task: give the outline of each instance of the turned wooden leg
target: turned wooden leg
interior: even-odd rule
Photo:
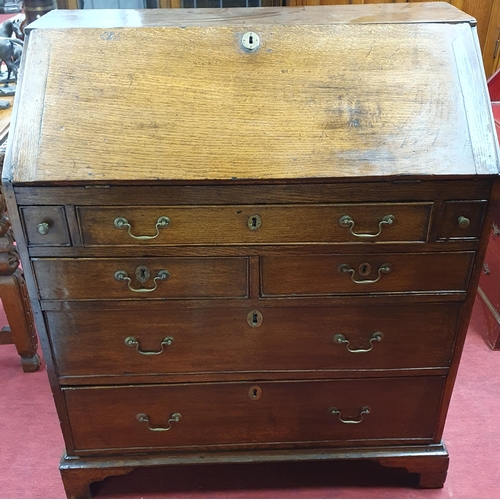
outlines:
[[[441,453],[436,455],[422,456],[413,456],[393,457],[381,458],[377,461],[382,465],[388,467],[399,467],[407,469],[411,473],[416,473],[420,474],[419,487],[424,488],[442,488],[446,479],[449,461],[448,453]]]
[[[40,360],[37,352],[37,339],[33,316],[30,303],[28,297],[26,287],[22,270],[18,268],[13,274],[7,275],[0,275],[0,296],[9,325],[12,340],[21,358],[21,362],[24,372],[34,372],[38,370],[40,365]],[[4,328],[4,332],[8,330]]]
[[[91,483],[102,480],[109,476],[124,475],[132,471],[134,467],[108,467],[104,468],[60,468],[60,471],[66,494],[68,499],[87,499],[91,498],[90,485]]]

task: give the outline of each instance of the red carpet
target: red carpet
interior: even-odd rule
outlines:
[[[174,467],[136,470],[127,476],[113,477],[95,485],[95,497],[100,498],[499,498],[500,492],[500,352],[491,351],[482,340],[486,327],[480,304],[476,304],[451,405],[444,437],[451,456],[447,482],[442,490],[420,490],[413,487],[415,478],[400,469],[386,469],[371,463],[288,464],[235,466]],[[63,446],[45,369],[34,374],[23,374],[14,346],[0,346],[0,498],[65,498],[64,491],[57,467]],[[0,326],[6,321],[0,316]]]

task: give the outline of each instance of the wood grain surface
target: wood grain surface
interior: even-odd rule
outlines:
[[[117,299],[121,298],[138,299],[192,298],[203,297],[237,297],[242,298],[247,296],[247,259],[243,258],[136,258],[133,259],[34,259],[32,263],[36,273],[41,299]],[[151,292],[135,292],[130,289],[126,281],[118,281],[113,277],[118,270],[124,270],[131,279],[130,287],[137,289],[151,289],[155,286],[154,279],[162,269],[171,273],[169,279],[157,281],[155,290]],[[136,269],[140,266],[147,266],[151,277],[143,283],[136,278]]]
[[[354,446],[355,440],[368,439],[374,441],[390,438],[408,439],[413,442],[421,438],[430,443],[434,434],[435,420],[442,392],[444,377],[413,377],[363,380],[195,384],[156,386],[67,388],[63,389],[68,406],[77,450],[133,448],[137,451],[145,447],[156,449],[189,446],[217,445],[219,449],[232,448],[249,443],[267,443],[276,447],[288,442],[315,442],[316,446],[337,439]],[[183,417],[167,432],[149,431],[147,423],[138,422],[136,415],[142,413],[149,415],[152,427],[166,427],[170,414],[180,412]],[[359,425],[342,424],[337,415],[328,411],[332,407],[340,408],[344,419],[358,420],[360,409],[367,405],[372,409]],[[249,395],[250,389],[257,386],[262,390],[261,398],[254,400]]]
[[[360,300],[356,305],[333,305],[326,307],[270,307],[266,303],[256,307],[235,307],[175,308],[164,306],[162,310],[151,308],[149,304],[129,304],[128,310],[94,310],[91,314],[86,310],[70,306],[64,311],[45,312],[56,361],[58,374],[62,376],[89,376],[87,384],[97,376],[111,376],[107,383],[115,383],[119,375],[162,374],[202,374],[209,380],[216,380],[221,373],[244,373],[251,379],[273,371],[275,377],[288,378],[301,371],[308,371],[324,377],[341,377],[344,370],[392,370],[395,376],[399,369],[448,367],[451,357],[461,304],[457,302],[432,304],[392,304],[372,305]],[[173,342],[157,355],[145,355],[125,344],[125,338],[134,335],[142,352],[160,352],[163,338],[170,336]],[[346,345],[334,342],[335,334],[342,334],[350,342],[349,349],[373,350],[367,352],[350,352]],[[255,311],[262,315],[262,323],[255,327],[250,326],[246,318]],[[369,344],[374,332],[382,332],[383,340]],[[423,316],[428,323],[422,328]]]
[[[498,172],[497,155],[485,90],[479,86],[471,98],[461,95],[475,83],[484,85],[469,23],[439,23],[392,23],[391,15],[380,15],[375,23],[332,24],[304,22],[292,25],[293,14],[287,22],[285,8],[281,24],[261,23],[257,14],[243,30],[241,26],[192,26],[188,23],[162,27],[107,29],[89,28],[33,30],[28,51],[31,61],[43,60],[46,85],[33,84],[29,96],[19,100],[19,113],[31,118],[17,123],[15,145],[11,159],[15,167],[14,183],[80,181],[88,183],[135,180],[255,180],[404,175],[489,174]],[[252,54],[241,49],[241,35],[249,28],[259,34],[262,46]],[[37,64],[26,65],[23,84],[28,89],[40,76]],[[141,67],[133,63],[141,54],[149,54]]]
[[[320,7],[290,7],[235,8],[221,9],[217,8],[189,9],[174,9],[167,12],[153,9],[135,11],[126,9],[114,10],[85,10],[80,12],[69,10],[54,10],[30,25],[28,31],[35,29],[74,28],[88,28],[95,27],[106,28],[164,26],[170,26],[180,24],[187,26],[218,26],[222,23],[226,25],[245,26],[257,21],[263,24],[293,24],[298,23],[321,24],[343,24],[347,23],[364,24],[391,22],[414,23],[436,22],[443,21],[453,23],[474,21],[473,17],[443,2],[432,2],[432,3],[349,5],[324,6]]]

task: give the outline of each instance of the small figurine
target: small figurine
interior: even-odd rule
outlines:
[[[7,76],[4,82],[4,89],[0,91],[1,94],[6,95],[13,95],[13,90],[11,94],[7,94],[5,89],[11,80],[11,76],[13,76],[13,81],[17,81],[17,74],[19,69],[20,61],[22,55],[23,41],[13,38],[0,37],[0,60],[4,62],[7,68]]]

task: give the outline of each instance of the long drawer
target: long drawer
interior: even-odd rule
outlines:
[[[117,299],[132,298],[159,299],[163,298],[246,297],[248,292],[248,258],[146,258],[124,259],[48,259],[32,259],[41,299]]]
[[[298,243],[384,241],[425,242],[427,237],[430,215],[433,203],[411,203],[284,205],[271,206],[253,205],[209,206],[180,207],[176,206],[154,207],[79,207],[78,212],[83,234],[84,246],[107,245],[141,245],[148,244],[161,245],[196,244],[200,245]]]
[[[342,293],[451,291],[456,292],[466,292],[475,252],[444,252],[442,253],[394,253],[364,254],[334,254],[294,257],[296,256],[265,256],[261,258],[261,291],[263,296],[316,295],[328,295]]]
[[[409,378],[357,380],[241,383],[191,384],[148,386],[67,388],[62,390],[66,399],[76,451],[107,449],[123,449],[200,447],[217,445],[221,448],[248,444],[271,443],[317,443],[326,444],[340,440],[369,440],[376,444],[378,440],[392,439],[430,442],[433,438],[445,377],[409,377]]]
[[[379,305],[371,307],[360,301],[359,306],[311,307],[262,307],[257,310],[243,307],[217,308],[154,308],[144,303],[133,303],[125,310],[82,310],[75,307],[62,311],[45,312],[59,376],[64,376],[240,372],[305,371],[355,369],[382,369],[444,367],[449,366],[461,303]]]

